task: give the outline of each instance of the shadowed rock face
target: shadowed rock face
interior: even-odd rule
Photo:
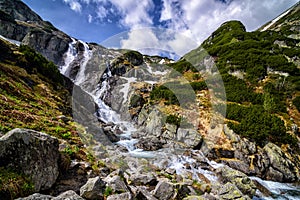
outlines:
[[[0,167],[12,168],[19,172],[24,174],[30,177],[34,183],[35,191],[45,190],[50,188],[55,182],[59,174],[58,165],[59,152],[58,150],[59,144],[57,139],[46,134],[39,132],[31,130],[25,129],[21,129],[17,128],[9,132],[0,138]]]
[[[23,21],[42,21],[41,17],[39,16],[35,13],[21,1],[19,0],[0,0],[0,10],[4,11],[15,19]]]

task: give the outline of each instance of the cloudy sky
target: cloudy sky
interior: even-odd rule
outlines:
[[[298,2],[298,0],[22,0],[45,20],[49,21],[58,28],[73,37],[89,42],[96,42],[108,46],[136,49],[138,50],[147,49],[151,54],[151,49],[173,50],[180,55],[196,47],[224,22],[230,20],[240,20],[246,27],[248,31],[252,31],[258,28],[267,22],[275,18],[287,9]]]

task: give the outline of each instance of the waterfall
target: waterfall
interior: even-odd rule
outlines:
[[[71,67],[71,64],[75,59],[77,55],[77,51],[75,47],[76,41],[74,38],[71,38],[72,42],[69,43],[69,47],[67,51],[64,56],[64,65],[60,67],[59,68],[59,69],[61,73],[61,74],[66,75],[67,70],[68,72],[69,67]]]
[[[107,96],[110,89],[111,80],[114,78],[111,71],[110,61],[106,60],[106,69],[102,75],[100,83],[97,86],[92,92],[87,92],[93,97],[94,101],[98,106],[98,109],[95,115],[96,115],[98,119],[107,124],[112,124],[112,130],[120,129],[123,132],[120,136],[120,141],[115,144],[125,147],[129,151],[125,154],[134,157],[149,158],[154,165],[159,166],[162,160],[168,162],[166,167],[175,170],[177,174],[184,174],[185,172],[189,172],[193,174],[193,179],[199,180],[198,174],[201,174],[207,178],[212,184],[219,180],[214,171],[207,168],[202,168],[197,163],[198,161],[191,156],[183,155],[181,151],[173,150],[172,152],[168,149],[161,149],[157,151],[145,151],[141,149],[138,149],[134,146],[140,141],[137,139],[132,139],[131,134],[137,131],[136,127],[129,121],[123,121],[120,115],[104,102],[105,97]],[[256,177],[251,177],[252,180],[255,180],[272,192],[272,198],[279,199],[297,199],[297,195],[300,196],[300,189],[294,186],[286,184],[262,180]],[[86,79],[85,75],[86,66],[92,55],[91,51],[86,43],[81,42],[84,46],[83,56],[80,61],[80,69],[74,81],[74,83],[80,86]],[[69,48],[64,57],[65,61],[64,65],[60,68],[60,72],[65,75],[71,66],[72,62],[79,58],[75,46],[77,41],[72,38],[72,42],[69,44]],[[130,84],[137,81],[137,79],[133,77],[120,77],[121,79],[125,79],[127,82],[123,84],[123,88],[119,91],[124,94],[122,104],[127,103]],[[215,169],[223,166],[223,164],[219,164],[213,161],[208,160],[200,151],[191,151],[203,158],[210,168]],[[156,71],[150,64],[146,63],[145,69],[152,75],[162,76],[167,73],[164,71]],[[257,196],[261,199],[268,199],[268,197],[264,197],[262,193],[258,192]],[[144,80],[144,82],[152,84],[156,83],[156,81]],[[111,55],[105,55],[103,59],[107,58],[111,58]]]

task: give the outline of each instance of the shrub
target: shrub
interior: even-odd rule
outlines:
[[[299,112],[300,112],[300,96],[298,96],[293,99],[293,103]]]
[[[32,73],[37,72],[53,81],[53,82],[62,84],[63,80],[63,78],[59,71],[57,67],[54,63],[49,61],[40,54],[28,46],[24,45],[20,45],[19,51],[23,53],[25,60],[23,60],[19,61],[18,65],[19,65],[24,68],[25,68],[28,73]]]

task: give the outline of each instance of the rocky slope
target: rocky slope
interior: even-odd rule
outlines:
[[[287,26],[273,24],[261,32],[248,33],[240,22],[226,22],[204,42],[203,47],[194,50],[176,62],[166,58],[146,56],[134,51],[108,49],[93,43],[89,44],[70,37],[55,28],[49,22],[45,22],[20,1],[1,0],[0,34],[6,38],[1,40],[1,104],[5,105],[1,111],[1,132],[5,135],[0,139],[1,149],[0,175],[8,182],[12,179],[21,181],[15,184],[18,191],[1,183],[1,197],[12,198],[38,192],[24,199],[194,199],[250,199],[256,196],[277,196],[284,195],[288,198],[299,195],[299,189],[291,185],[275,184],[261,179],[283,182],[299,182],[299,149],[298,128],[300,121],[297,102],[299,65],[297,30],[297,5],[282,18]],[[59,147],[55,138],[28,129],[17,129],[5,133],[16,127],[28,128],[45,132],[59,139]],[[44,166],[43,157],[48,154],[52,157],[51,165]],[[43,55],[38,54],[26,46],[19,47],[11,43],[28,45]],[[12,160],[10,152],[19,152]],[[23,149],[30,143],[33,149]],[[43,56],[57,64],[49,63]],[[40,165],[30,169],[36,162]],[[71,98],[71,105],[66,101]],[[52,149],[49,154],[45,149]]]

